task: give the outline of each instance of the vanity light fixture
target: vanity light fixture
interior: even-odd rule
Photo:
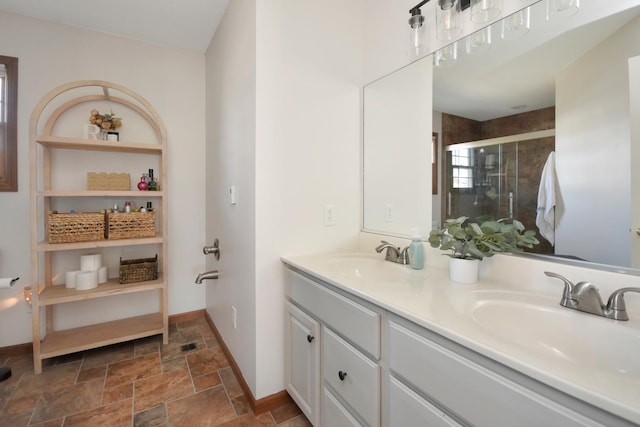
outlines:
[[[421,12],[421,7],[426,4],[429,0],[423,0],[411,9],[408,11],[411,15],[408,22],[410,26],[408,52],[407,50],[408,56],[418,57],[425,53],[428,48],[428,35],[426,25],[424,25],[425,19]]]
[[[558,18],[562,18],[571,16],[575,14],[579,11],[580,5],[580,0],[547,0],[546,7],[546,19],[549,20]]]
[[[453,40],[462,33],[462,28],[460,20],[461,11],[459,0],[438,0],[438,5],[436,8],[436,18],[437,38],[443,40]]]
[[[462,26],[460,20],[460,16],[462,11],[470,7],[470,0],[437,0],[436,13],[436,31],[438,39],[445,40],[453,40],[462,33]],[[408,49],[407,54],[414,57],[419,57],[426,53],[429,47],[428,32],[425,18],[422,14],[421,7],[431,0],[423,0],[408,11],[411,15],[408,21],[410,28]]]
[[[471,0],[471,21],[478,23],[485,23],[490,21],[497,17],[501,13],[502,0]]]
[[[31,286],[25,286],[23,289],[23,296],[26,303],[31,304],[32,298],[32,290]]]
[[[453,65],[457,60],[457,42],[455,42],[442,48],[436,51],[434,61],[436,66],[441,67],[445,67]]]
[[[467,37],[465,42],[466,44],[465,49],[466,53],[471,54],[479,54],[484,52],[488,50],[491,46],[491,42],[492,26],[488,26],[473,33]]]
[[[506,17],[502,20],[501,37],[504,40],[511,40],[516,39],[526,34],[530,29],[530,6]]]

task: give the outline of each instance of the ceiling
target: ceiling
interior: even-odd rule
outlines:
[[[0,11],[23,15],[72,26],[126,37],[155,44],[185,49],[200,52],[205,52],[230,0],[110,0],[106,1],[90,0],[0,0]]]

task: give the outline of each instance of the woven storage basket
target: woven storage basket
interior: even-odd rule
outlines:
[[[128,191],[131,189],[130,178],[130,173],[103,173],[87,172],[87,189],[91,191],[100,190],[123,191]]]
[[[136,212],[126,213],[109,211],[107,214],[107,238],[111,240],[135,238],[155,237],[155,212]]]
[[[124,284],[158,279],[158,256],[157,255],[153,258],[127,260],[123,261],[120,257],[119,280],[119,284]]]
[[[58,213],[55,211],[50,211],[48,217],[48,243],[69,243],[101,240],[105,240],[105,211],[98,212],[78,213]]]

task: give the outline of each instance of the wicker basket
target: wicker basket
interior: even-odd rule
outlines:
[[[110,240],[135,238],[154,237],[156,232],[155,227],[155,212],[137,212],[125,213],[108,211],[107,216],[107,238]]]
[[[130,177],[130,173],[103,173],[87,172],[87,189],[91,191],[99,190],[122,191],[127,191],[131,190]]]
[[[48,243],[69,243],[101,240],[105,240],[105,211],[98,212],[78,213],[58,213],[55,211],[50,211],[48,217]]]
[[[123,261],[120,257],[119,280],[119,284],[124,284],[158,279],[158,256],[157,255],[153,258],[127,260]]]

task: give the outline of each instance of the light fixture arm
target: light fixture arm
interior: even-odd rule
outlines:
[[[412,16],[420,15],[421,13],[420,8],[424,5],[430,1],[431,0],[423,0],[415,6],[409,10],[409,12],[411,15]]]

